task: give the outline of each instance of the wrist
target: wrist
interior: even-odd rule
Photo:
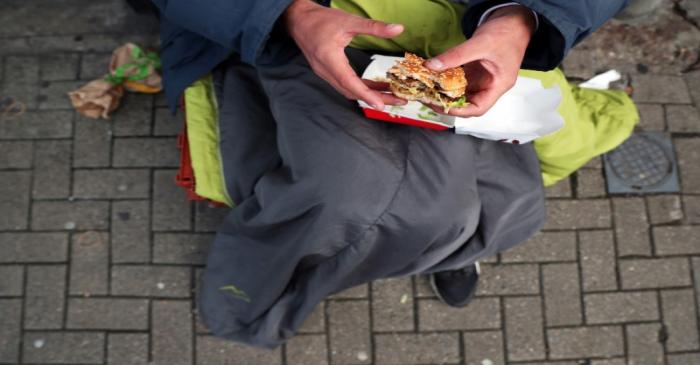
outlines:
[[[284,12],[282,18],[287,29],[291,34],[294,27],[296,20],[299,19],[300,15],[303,14],[317,6],[318,6],[314,1],[308,0],[294,0],[287,8]]]
[[[508,23],[508,25],[519,31],[523,31],[528,36],[528,40],[532,37],[537,27],[537,20],[533,11],[526,7],[521,5],[514,5],[510,6],[504,6],[493,11],[483,22],[496,21],[498,18],[500,22]]]

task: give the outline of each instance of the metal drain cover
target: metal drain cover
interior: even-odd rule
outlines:
[[[678,192],[679,188],[677,172],[677,166],[670,137],[663,133],[645,132],[647,133],[635,133],[619,147],[604,156],[608,193],[614,193]]]

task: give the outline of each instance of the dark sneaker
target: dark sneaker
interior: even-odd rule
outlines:
[[[463,269],[439,272],[430,275],[431,286],[441,301],[450,306],[455,307],[464,307],[471,301],[475,294],[477,289],[480,272],[480,267],[478,262]]]

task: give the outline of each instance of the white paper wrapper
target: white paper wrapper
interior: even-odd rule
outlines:
[[[359,102],[367,117],[430,127],[434,126],[438,129],[453,128],[457,134],[468,134],[479,138],[514,143],[526,143],[538,138],[552,133],[563,127],[564,123],[563,119],[557,110],[561,100],[561,90],[557,87],[545,89],[539,80],[525,77],[518,77],[515,86],[503,95],[489,111],[484,116],[465,118],[440,115],[418,102],[412,101],[404,106],[385,106],[383,113],[374,110],[368,105],[363,102]],[[363,78],[373,80],[386,80],[386,70],[392,67],[395,62],[402,58],[374,55],[372,61],[363,74]],[[382,114],[386,114],[386,119]]]

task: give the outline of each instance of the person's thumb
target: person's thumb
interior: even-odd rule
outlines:
[[[473,44],[467,41],[450,49],[439,55],[427,61],[424,65],[428,68],[435,71],[440,71],[461,66],[481,58],[481,53]]]
[[[370,35],[382,38],[391,38],[397,36],[403,32],[404,28],[402,24],[388,24],[383,22],[367,19],[359,18],[354,23],[351,32],[353,35],[362,34]]]

